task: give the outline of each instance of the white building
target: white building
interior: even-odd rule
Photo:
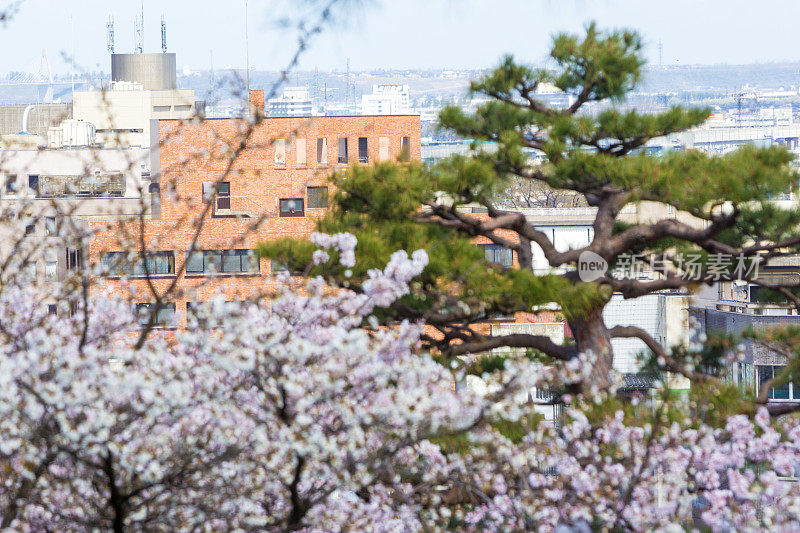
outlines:
[[[270,117],[285,117],[308,116],[314,115],[314,104],[310,97],[308,88],[304,86],[302,87],[286,87],[281,97],[273,98],[269,99],[266,103],[266,115]]]
[[[152,119],[191,119],[196,113],[194,90],[187,89],[146,90],[139,82],[113,82],[104,90],[75,91],[73,99],[73,118],[92,123],[95,128],[97,142],[105,146],[132,146],[149,147],[151,143],[150,125]]]
[[[373,90],[372,94],[362,96],[362,115],[389,115],[410,114],[410,106],[409,85],[373,85]]]

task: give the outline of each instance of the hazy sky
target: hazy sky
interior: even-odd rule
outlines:
[[[800,39],[796,28],[800,17],[800,0],[656,0],[349,0],[350,6],[326,32],[314,39],[300,66],[305,69],[342,70],[349,55],[353,71],[372,67],[453,68],[493,66],[505,52],[529,61],[538,61],[545,56],[551,35],[559,31],[578,31],[588,20],[596,20],[604,27],[632,27],[643,33],[651,62],[658,62],[657,43],[662,40],[664,64],[769,62],[800,59]],[[74,49],[77,62],[82,68],[111,70],[106,47],[106,18],[115,16],[117,52],[132,52],[134,17],[139,10],[140,0],[23,0],[16,17],[0,32],[0,73],[15,70],[39,71],[42,53],[45,49],[55,72],[69,71],[61,57]],[[160,16],[166,15],[169,51],[177,53],[178,68],[210,68],[212,50],[215,69],[245,66],[245,0],[145,0],[145,52],[160,52]],[[250,63],[255,69],[281,69],[296,46],[297,29],[282,29],[277,20],[288,15],[297,19],[306,0],[249,0]]]

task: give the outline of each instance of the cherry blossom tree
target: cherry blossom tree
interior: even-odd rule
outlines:
[[[421,324],[402,322],[386,329],[374,315],[404,296],[427,264],[426,252],[400,252],[382,269],[373,269],[357,290],[330,287],[317,277],[304,281],[284,275],[277,299],[233,304],[218,298],[200,306],[186,331],[150,335],[140,347],[136,331],[140,326],[129,305],[99,290],[71,316],[48,315],[40,304],[52,287],[8,282],[0,289],[0,517],[3,527],[24,531],[143,530],[396,531],[587,531],[593,529],[639,530],[705,527],[715,530],[793,530],[800,519],[800,485],[790,482],[800,461],[800,424],[795,418],[773,420],[763,407],[752,416],[726,413],[713,422],[693,415],[692,402],[664,397],[645,405],[622,404],[609,395],[592,402],[570,397],[561,427],[542,421],[531,394],[534,390],[580,383],[591,368],[578,358],[559,366],[509,357],[493,372],[441,365],[420,347]],[[355,240],[350,234],[314,234],[317,267],[353,268]]]

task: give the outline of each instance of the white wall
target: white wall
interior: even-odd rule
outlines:
[[[590,243],[593,237],[593,228],[589,225],[559,225],[557,226],[536,226],[536,229],[547,234],[557,250],[562,252],[571,249],[576,249],[585,247]],[[536,244],[532,242],[533,262],[533,268],[537,273],[549,271],[550,267],[540,247]]]

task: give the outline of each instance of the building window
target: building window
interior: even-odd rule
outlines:
[[[28,187],[33,191],[38,194],[40,189],[39,188],[39,175],[29,175],[28,178]]]
[[[57,305],[55,304],[48,304],[47,307],[47,313],[51,315],[56,315],[57,313]]]
[[[104,197],[108,196],[119,197],[124,196],[126,188],[126,180],[122,172],[108,172],[99,174],[85,175],[39,175],[38,180],[38,196],[47,198],[64,197]]]
[[[45,279],[48,281],[56,281],[58,276],[58,261],[47,261],[45,264]]]
[[[35,223],[31,223],[33,224],[27,224],[25,227],[25,233],[26,235],[30,235],[35,233]]]
[[[228,210],[231,208],[230,187],[230,182],[220,182],[216,184],[217,193],[216,206],[217,210]]]
[[[176,316],[175,312],[176,308],[175,303],[162,303],[156,313],[154,327],[160,327],[173,328],[177,326]],[[136,303],[136,314],[138,321],[141,326],[145,326],[150,322],[152,314],[156,304],[154,303]]]
[[[406,161],[410,159],[411,138],[407,136],[401,137],[400,155],[400,159]]]
[[[114,276],[145,276],[149,275],[158,276],[175,274],[175,260],[173,251],[157,251],[153,252],[130,254],[127,252],[111,252],[103,254],[101,258],[101,264],[105,266],[109,275]]]
[[[483,244],[485,245],[480,245],[484,250],[486,260],[504,267],[511,267],[513,264],[513,250],[494,244]]]
[[[284,272],[289,270],[286,264],[278,260],[272,259],[270,263],[270,269],[271,273]]]
[[[324,165],[328,165],[328,147],[326,138],[317,138],[317,164]]]
[[[167,105],[157,105],[153,106],[153,111],[156,112],[168,112],[171,110],[171,106]]]
[[[17,191],[17,174],[10,174],[6,177],[5,186],[5,190],[6,194],[15,194]]]
[[[770,389],[769,399],[774,400],[800,400],[800,380],[794,378],[790,378],[788,383],[784,383]],[[780,365],[756,365],[759,388],[759,393],[762,386],[768,381],[773,379],[781,374],[785,367]]]
[[[258,273],[260,269],[259,266],[259,260],[254,250],[244,249],[238,249],[236,250],[227,250],[222,252],[222,269],[224,273]]]
[[[382,162],[388,161],[390,157],[389,138],[387,137],[379,137],[379,151],[378,160]]]
[[[305,166],[307,163],[306,138],[298,138],[295,140],[296,150],[296,166]]]
[[[57,234],[57,226],[55,217],[45,217],[45,227],[46,235],[52,236]]]
[[[348,138],[338,138],[338,164],[347,164],[349,160],[348,151]]]
[[[311,208],[328,208],[328,186],[319,186],[317,187],[307,187],[308,207]]]
[[[304,216],[304,207],[302,198],[292,198],[288,199],[279,199],[279,215],[282,217],[300,217]]]
[[[286,143],[285,139],[277,139],[274,141],[275,151],[275,166],[286,166]]]
[[[187,252],[185,268],[186,273],[201,273],[205,271],[204,255],[204,251],[195,251],[191,252]]]
[[[82,253],[82,249],[67,249],[66,254],[66,266],[68,270],[73,270],[78,269],[83,267]]]
[[[360,163],[368,163],[368,137],[359,137],[358,142],[358,159]]]
[[[187,252],[185,269],[187,274],[212,274],[216,273],[231,274],[256,274],[260,272],[259,258],[254,250],[246,249],[237,249],[235,250],[211,250]]]

